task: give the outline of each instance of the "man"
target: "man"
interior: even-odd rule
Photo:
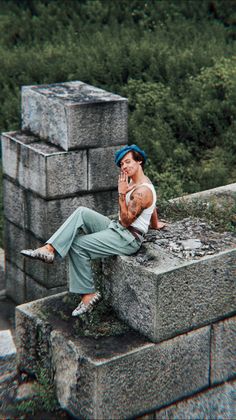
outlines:
[[[162,229],[165,225],[158,221],[156,206],[156,192],[151,182],[145,175],[143,169],[146,159],[146,153],[136,145],[122,147],[115,155],[115,162],[121,169],[118,181],[119,211],[119,221],[114,221],[90,209],[83,207],[76,209],[72,214],[42,247],[34,250],[22,250],[21,254],[28,257],[41,260],[51,264],[58,255],[63,258],[68,254],[69,260],[69,266],[70,292],[82,295],[81,301],[76,309],[71,313],[74,317],[91,311],[101,298],[100,292],[96,291],[92,276],[91,263],[92,259],[108,257],[114,255],[130,255],[138,251],[149,226],[154,229]]]

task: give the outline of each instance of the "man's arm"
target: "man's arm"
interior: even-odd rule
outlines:
[[[149,229],[161,229],[165,227],[166,225],[166,223],[160,222],[158,218],[158,216],[157,209],[155,208],[152,214],[149,227],[151,228]]]
[[[128,205],[128,207],[126,203],[125,194],[119,194],[120,217],[120,223],[125,227],[127,227],[131,225],[136,218],[140,215],[143,210],[143,209],[147,207],[146,203],[147,199],[145,192],[146,191],[142,191],[142,188],[139,188],[131,194],[130,201]]]

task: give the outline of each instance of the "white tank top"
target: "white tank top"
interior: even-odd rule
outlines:
[[[144,209],[134,222],[130,225],[132,226],[144,233],[147,233],[149,226],[151,217],[156,205],[156,201],[157,197],[156,196],[156,192],[154,187],[153,184],[149,183],[143,183],[138,186],[138,187],[143,186],[147,186],[152,192],[153,196],[153,201],[150,207]],[[134,187],[133,189],[126,194],[126,203],[128,206],[130,199],[130,197],[132,193],[137,187]]]

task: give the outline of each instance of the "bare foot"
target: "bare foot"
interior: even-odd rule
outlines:
[[[39,248],[42,252],[46,252],[45,251],[52,253],[55,253],[55,250],[53,246],[49,244],[47,244]]]
[[[89,303],[96,294],[97,293],[90,293],[92,294],[87,294],[83,295],[82,300],[82,302],[86,305],[90,304]]]

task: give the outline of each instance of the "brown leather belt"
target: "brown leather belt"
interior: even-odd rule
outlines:
[[[139,240],[143,238],[144,238],[144,233],[139,230],[136,228],[130,225],[130,226],[127,227],[127,228],[132,234],[135,238]]]

